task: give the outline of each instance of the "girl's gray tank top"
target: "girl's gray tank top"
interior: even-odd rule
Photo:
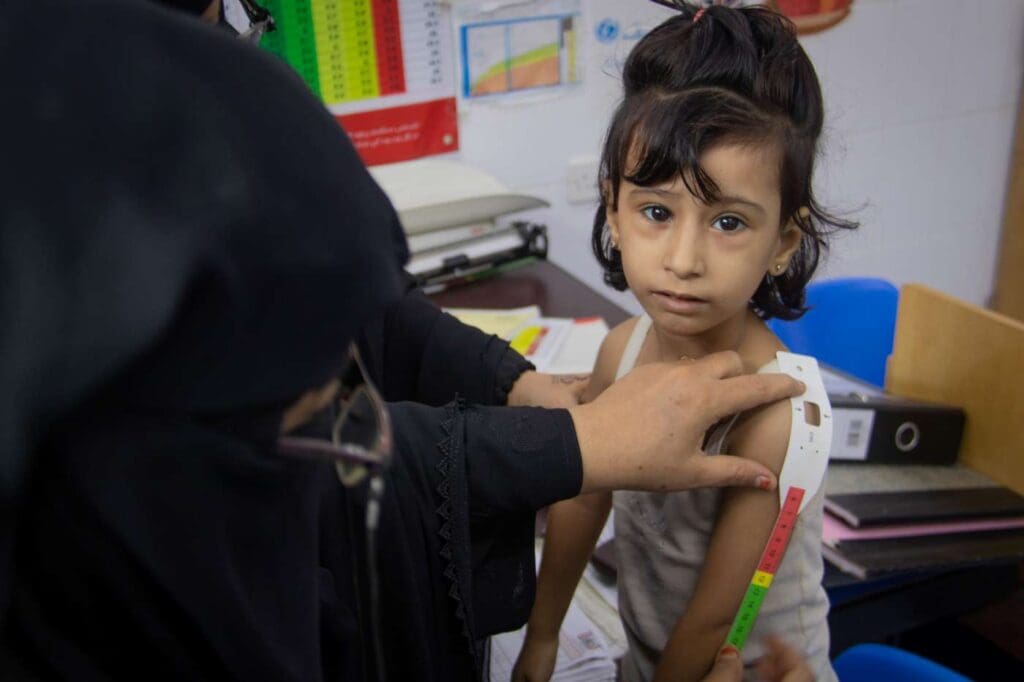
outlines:
[[[716,488],[671,493],[616,491],[613,495],[615,540],[618,568],[619,609],[630,646],[622,665],[622,679],[626,682],[652,680],[662,650],[695,589],[715,523],[721,496]],[[760,642],[768,633],[776,633],[803,654],[819,682],[837,679],[829,661],[828,600],[821,583],[823,572],[821,545],[823,493],[821,489],[798,519],[785,554],[742,655],[746,667],[744,680],[758,679],[752,666],[765,651]],[[632,370],[652,322],[649,315],[640,316],[624,350],[617,373],[617,379]],[[705,451],[714,454],[722,452],[726,437],[736,417],[712,431]],[[759,372],[779,372],[776,360],[760,368]]]

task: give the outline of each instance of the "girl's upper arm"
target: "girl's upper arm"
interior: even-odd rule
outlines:
[[[775,522],[779,508],[777,491],[763,491],[753,488],[725,489],[716,523],[697,585],[686,611],[675,627],[659,667],[658,679],[699,679],[710,667],[724,642]],[[744,415],[730,433],[728,454],[744,456],[761,462],[778,474],[782,467],[788,446],[791,414],[789,402],[783,401]]]
[[[776,520],[779,510],[778,490],[766,491],[754,488],[733,488],[724,490],[722,501],[698,587],[698,594],[706,593],[718,607],[710,610],[718,622],[730,625],[760,558]],[[791,414],[790,401],[782,401],[746,415],[734,429],[728,440],[729,453],[758,461],[778,475],[784,462],[789,441]]]

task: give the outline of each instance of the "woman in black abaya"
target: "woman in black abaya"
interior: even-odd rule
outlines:
[[[697,459],[702,432],[720,416],[796,391],[793,381],[763,376],[720,380],[739,371],[732,357],[638,372],[591,404],[571,411],[477,406],[504,402],[528,367],[500,341],[462,328],[408,291],[399,269],[406,250],[394,212],[331,117],[284,64],[190,18],[135,0],[39,0],[0,7],[0,60],[13,101],[0,115],[9,136],[0,173],[0,386],[0,475],[2,667],[11,676],[71,679],[373,679],[380,661],[390,679],[455,680],[479,676],[480,641],[526,620],[533,594],[533,513],[553,501],[591,490],[754,483],[764,468],[725,457]],[[379,628],[374,626],[365,531],[367,483],[344,488],[329,457],[282,455],[281,432],[330,441],[336,381],[357,336],[373,378],[389,399],[418,401],[388,404],[393,462],[385,472],[378,531]],[[453,356],[462,362],[454,373],[441,371]],[[385,654],[375,658],[375,632]]]

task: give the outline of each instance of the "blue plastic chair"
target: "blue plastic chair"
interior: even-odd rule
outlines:
[[[893,647],[877,644],[860,644],[846,650],[835,659],[833,666],[840,682],[971,682],[970,679],[930,660]]]
[[[888,281],[872,278],[847,278],[814,282],[807,287],[807,306],[811,309],[799,320],[787,321],[772,319],[769,323],[770,328],[791,351],[814,356],[820,361],[880,387],[884,385],[886,362],[892,351],[898,299],[898,289]]]

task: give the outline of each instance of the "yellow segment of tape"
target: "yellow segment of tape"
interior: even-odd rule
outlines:
[[[757,570],[753,578],[752,583],[758,585],[767,589],[771,585],[773,578],[772,574]]]

